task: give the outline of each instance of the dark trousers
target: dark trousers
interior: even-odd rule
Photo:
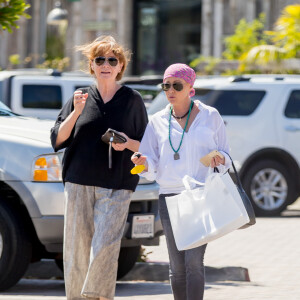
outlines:
[[[166,204],[165,197],[175,195],[173,194],[161,194],[159,197],[159,208],[160,216],[166,239],[168,249],[170,264],[170,279],[173,295],[175,300],[202,300],[203,298],[205,282],[205,271],[203,261],[207,244],[193,249],[182,251],[178,251],[175,242],[172,230],[168,212]]]

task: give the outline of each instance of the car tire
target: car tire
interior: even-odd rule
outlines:
[[[297,198],[295,183],[290,173],[285,166],[278,162],[273,160],[261,160],[254,163],[245,173],[243,177],[243,187],[250,198],[252,202],[256,215],[261,216],[274,216],[278,215],[291,203]]]
[[[118,262],[118,268],[117,279],[119,279],[125,276],[134,266],[140,254],[140,252],[141,246],[137,246],[133,247],[122,247],[120,251]]]
[[[20,221],[20,217],[16,216],[6,204],[2,203],[0,198],[0,291],[3,291],[15,285],[25,273],[31,260],[32,252],[32,246],[28,237]]]
[[[139,256],[141,247],[137,246],[138,247],[127,247],[121,248],[118,260],[118,268],[117,279],[119,279],[125,276],[134,266]],[[55,259],[55,262],[57,266],[62,272],[64,271],[63,264],[63,260],[61,259]]]
[[[63,259],[55,259],[55,262],[58,268],[63,272],[64,272]]]

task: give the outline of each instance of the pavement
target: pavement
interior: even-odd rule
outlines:
[[[207,277],[204,300],[260,300],[264,299],[277,300],[300,300],[300,199],[279,217],[273,218],[258,218],[256,225],[247,229],[235,231],[209,244],[205,256],[205,263],[209,272],[212,267],[213,274],[217,274],[219,278]],[[0,300],[66,300],[63,280],[50,280],[22,279],[16,286],[4,293],[0,293]],[[168,275],[164,274],[162,281],[148,281],[144,279],[128,279],[117,283],[115,300],[169,300],[173,299],[169,283],[164,280]],[[148,271],[160,265],[164,267],[162,273],[167,270],[168,256],[164,237],[162,237],[160,246],[150,247],[145,247],[148,261]],[[231,279],[228,274],[232,274],[232,270],[247,270],[248,281]],[[223,277],[220,276],[220,269],[223,273]],[[225,269],[229,271],[226,275]]]
[[[252,299],[256,300],[265,299],[275,300],[279,299],[300,300],[300,197],[296,203],[288,207],[281,217],[267,218],[257,218],[257,222],[255,225],[243,230],[237,230],[209,244],[206,251],[204,262],[206,266],[212,266],[217,268],[232,267],[241,267],[247,269],[250,281],[241,281],[237,282],[229,279],[214,282],[207,280],[205,295],[205,300],[215,300]],[[154,249],[154,247],[146,247],[146,251],[151,252],[148,256],[149,260],[157,261],[167,257],[165,241],[162,237],[160,249]]]

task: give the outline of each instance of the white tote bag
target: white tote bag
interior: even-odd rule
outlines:
[[[223,174],[217,173],[213,173],[208,175],[204,184],[196,181],[187,175],[182,179],[186,189],[178,195],[166,197],[166,202],[169,214],[176,245],[179,250],[186,250],[198,247],[225,235],[239,228],[249,222],[249,218],[240,196],[235,185],[228,173]],[[192,189],[192,183],[196,183],[201,186]]]

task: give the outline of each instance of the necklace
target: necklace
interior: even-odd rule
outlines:
[[[180,120],[187,116],[190,110],[190,108],[183,116],[179,117],[174,115],[174,111],[173,108],[171,113],[173,117]],[[192,109],[193,107],[194,102],[192,100]]]
[[[174,152],[174,160],[179,160],[180,158],[180,156],[178,152],[180,150],[182,143],[184,135],[188,122],[193,105],[193,101],[191,101],[191,104],[188,112],[188,116],[183,131],[181,138],[181,140],[179,146],[177,150],[175,150],[172,144],[171,137],[171,120],[172,112],[173,108],[171,107],[170,111],[169,122],[169,142],[171,147]]]

